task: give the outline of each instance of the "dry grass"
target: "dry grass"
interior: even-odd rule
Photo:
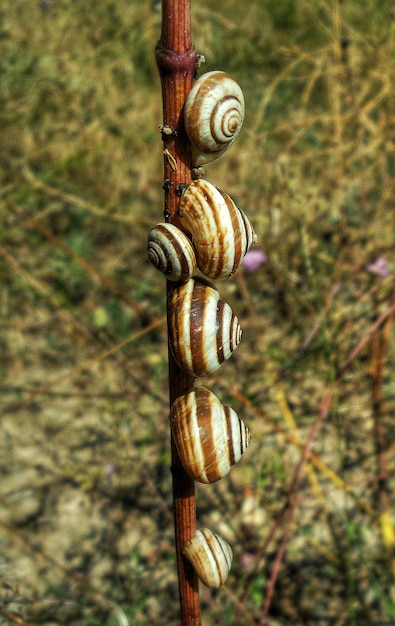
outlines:
[[[251,447],[229,478],[211,487],[198,487],[198,521],[220,531],[234,546],[235,561],[228,584],[216,593],[201,590],[205,623],[242,626],[265,623],[362,626],[395,624],[394,560],[394,369],[395,181],[394,24],[390,2],[239,2],[228,0],[221,13],[213,0],[194,3],[194,42],[210,68],[226,69],[237,77],[247,96],[247,117],[242,135],[227,155],[207,168],[207,177],[232,195],[251,218],[268,260],[255,274],[244,271],[219,289],[242,319],[244,339],[235,356],[205,383],[244,417],[254,434]],[[149,266],[145,253],[147,229],[162,217],[161,101],[154,56],[160,18],[148,2],[102,2],[94,9],[77,2],[13,3],[7,0],[1,6],[0,158],[1,394],[0,624],[138,625],[179,623],[172,534],[167,413],[167,378],[163,280]],[[366,271],[369,264],[383,256],[389,273],[382,278]]]

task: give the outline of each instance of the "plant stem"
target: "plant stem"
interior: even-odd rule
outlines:
[[[177,133],[163,135],[164,142],[165,220],[172,223],[177,223],[177,212],[180,199],[177,190],[180,184],[188,185],[191,181],[191,154],[184,126],[182,113],[186,95],[190,91],[194,77],[197,55],[191,40],[191,13],[190,0],[162,0],[162,26],[161,37],[156,49],[156,58],[162,82],[163,116],[163,124]],[[175,444],[172,437],[172,469],[175,536],[182,626],[197,626],[201,625],[198,579],[192,567],[184,558],[182,552],[183,546],[195,534],[196,522],[195,484],[182,467]],[[180,394],[193,387],[193,378],[181,371],[175,362],[169,344],[169,382],[170,406]],[[167,296],[169,296],[176,285],[167,280]]]

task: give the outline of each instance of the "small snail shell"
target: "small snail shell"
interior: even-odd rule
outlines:
[[[192,565],[201,581],[208,587],[213,588],[217,588],[226,582],[233,558],[232,550],[229,544],[219,536],[207,528],[203,528],[197,531],[193,538],[185,544],[183,551],[184,555]]]
[[[184,113],[184,121],[186,130],[193,147],[193,166],[199,166],[216,159],[224,153],[233,142],[240,130],[244,119],[245,106],[243,93],[240,87],[233,78],[223,71],[213,71],[202,75],[196,82],[186,98]]]
[[[179,229],[175,226],[169,223],[159,223],[150,231],[148,239],[148,257],[152,264],[165,275],[169,280],[186,282],[196,271],[196,260],[194,251],[190,241],[186,235]]]
[[[238,319],[233,313],[231,307],[221,299],[217,289],[201,280],[192,279],[184,284],[175,287],[169,297],[169,333],[170,343],[175,360],[182,370],[194,376],[203,376],[212,373],[218,369],[223,362],[229,358],[240,342],[242,334]]]
[[[255,241],[255,235],[247,217],[235,204],[231,198],[212,184],[205,180],[199,179],[188,185],[181,198],[179,209],[179,220],[181,228],[187,233],[191,235],[198,266],[202,273],[209,278],[218,279],[228,278],[235,273],[249,248]]]
[[[187,473],[196,481],[207,484],[215,482],[226,476],[230,471],[231,466],[239,461],[243,453],[250,443],[250,433],[248,428],[231,407],[222,404],[214,393],[203,387],[199,387],[179,396],[172,405],[169,418],[173,436],[179,455],[182,464]]]

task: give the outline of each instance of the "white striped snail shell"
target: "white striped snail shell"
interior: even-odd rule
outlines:
[[[169,335],[171,348],[176,362],[182,370],[193,376],[204,376],[215,372],[225,360],[229,359],[241,340],[242,332],[238,319],[233,313],[231,307],[221,299],[218,290],[201,279],[192,279],[187,282],[174,288],[169,297]]]
[[[196,82],[186,98],[184,113],[184,121],[186,130],[193,147],[193,166],[199,166],[216,159],[220,156],[230,147],[240,130],[244,119],[245,107],[243,92],[235,80],[225,72],[219,71],[212,71],[202,75]]]
[[[191,243],[187,236],[179,229],[175,225],[168,223],[159,223],[150,231],[148,239],[148,257],[151,263],[170,280],[184,282],[190,279],[196,271],[197,267],[195,254]]]
[[[205,276],[214,279],[223,279],[228,278],[236,272],[251,245],[255,243],[256,238],[252,227],[246,215],[234,203],[230,196],[205,180],[199,179],[191,183],[184,192],[181,198],[178,214],[181,228],[191,236],[198,267]]]
[[[181,462],[186,472],[197,482],[208,484],[216,482],[227,475],[230,471],[232,465],[238,462],[249,444],[251,439],[249,429],[231,407],[222,404],[214,393],[202,386],[180,395],[174,402],[171,408],[169,418],[173,436]]]
[[[192,565],[200,580],[209,588],[217,588],[226,582],[232,562],[233,554],[231,547],[224,539],[207,528],[198,529],[192,539],[186,543],[183,549],[184,555]]]

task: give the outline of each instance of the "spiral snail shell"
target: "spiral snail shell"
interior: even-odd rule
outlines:
[[[250,442],[250,433],[248,428],[231,407],[222,404],[214,393],[203,387],[199,387],[179,396],[172,405],[169,418],[174,440],[183,466],[187,473],[196,481],[207,484],[216,482],[227,475],[230,471],[231,466],[239,461]]]
[[[173,224],[167,223],[159,223],[150,231],[148,239],[148,257],[151,263],[170,280],[184,282],[190,279],[197,270],[195,254],[191,243],[187,236]]]
[[[217,370],[224,361],[228,359],[241,341],[242,331],[239,324],[238,318],[234,315],[230,306],[220,299],[219,291],[201,279],[193,279],[183,284],[175,287],[169,297],[169,334],[171,348],[176,362],[182,370],[196,377],[210,374]]]
[[[196,82],[186,98],[184,113],[184,121],[186,130],[193,147],[193,166],[199,166],[216,159],[220,156],[230,147],[240,130],[244,119],[245,106],[243,93],[240,87],[234,79],[226,73],[221,71],[213,71],[202,75]]]
[[[238,208],[228,194],[222,191],[206,180],[200,179],[189,184],[181,198],[179,209],[179,220],[181,228],[191,236],[198,267],[205,276],[214,279],[223,279],[228,278],[236,272],[250,246],[254,243],[256,238],[252,227],[247,217],[242,210]]]
[[[184,554],[193,567],[201,581],[209,588],[217,588],[226,582],[233,558],[233,553],[229,544],[218,535],[207,528],[198,529],[192,539],[186,543],[183,549]]]

